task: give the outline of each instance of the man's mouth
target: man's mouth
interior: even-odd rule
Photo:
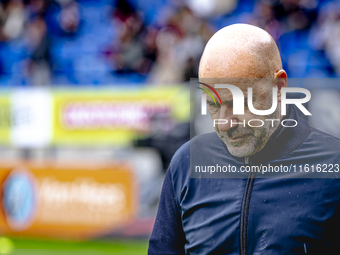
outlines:
[[[250,134],[246,134],[242,135],[235,137],[230,138],[230,137],[228,138],[232,141],[237,141],[243,139],[248,136],[250,136]]]

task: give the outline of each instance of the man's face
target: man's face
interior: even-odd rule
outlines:
[[[280,111],[279,106],[273,114],[265,116],[258,116],[249,111],[247,101],[248,95],[247,91],[249,86],[253,88],[253,105],[256,110],[267,110],[271,108],[272,104],[272,84],[267,81],[251,80],[246,81],[234,82],[234,85],[241,89],[245,98],[244,115],[233,115],[233,100],[232,93],[227,89],[216,89],[222,101],[222,108],[215,96],[217,107],[210,96],[207,96],[207,104],[208,110],[213,119],[225,119],[229,122],[225,124],[216,124],[215,127],[216,132],[228,148],[229,152],[233,155],[239,157],[249,156],[255,154],[263,148],[272,134],[279,125],[279,121],[265,121],[265,119],[280,119]],[[248,121],[252,119],[261,119],[265,124],[261,127],[252,127],[248,125]],[[262,125],[258,120],[250,123],[253,126]],[[233,124],[231,127],[231,120]],[[245,125],[243,124],[245,120]]]

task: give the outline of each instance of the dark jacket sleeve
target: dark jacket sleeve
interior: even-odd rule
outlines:
[[[173,255],[178,254],[185,254],[184,246],[186,242],[185,235],[182,226],[181,215],[177,206],[176,202],[172,183],[172,179],[170,170],[168,170],[165,177],[162,189],[158,211],[155,223],[151,237],[149,241],[149,245],[148,252],[149,255],[158,254],[166,255],[169,254]]]

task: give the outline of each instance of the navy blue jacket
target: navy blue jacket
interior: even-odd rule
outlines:
[[[261,152],[250,157],[249,165],[283,165],[291,168],[289,173],[237,173],[237,175],[226,173],[215,174],[201,173],[201,178],[191,178],[189,169],[195,165],[232,165],[237,167],[246,166],[245,159],[232,156],[225,145],[215,133],[198,136],[182,146],[176,153],[173,158],[165,178],[161,195],[158,212],[149,245],[148,254],[262,254],[340,254],[340,181],[339,177],[340,151],[340,140],[310,127],[307,123],[297,117],[293,107],[288,114],[289,118],[298,120],[298,125],[293,128],[279,126]],[[300,170],[299,166],[305,167],[308,163],[309,172]]]

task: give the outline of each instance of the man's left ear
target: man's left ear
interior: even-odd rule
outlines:
[[[282,70],[277,71],[274,76],[275,79],[277,79],[278,95],[278,101],[281,102],[281,88],[283,87],[287,87],[287,75],[285,71],[281,69]]]

